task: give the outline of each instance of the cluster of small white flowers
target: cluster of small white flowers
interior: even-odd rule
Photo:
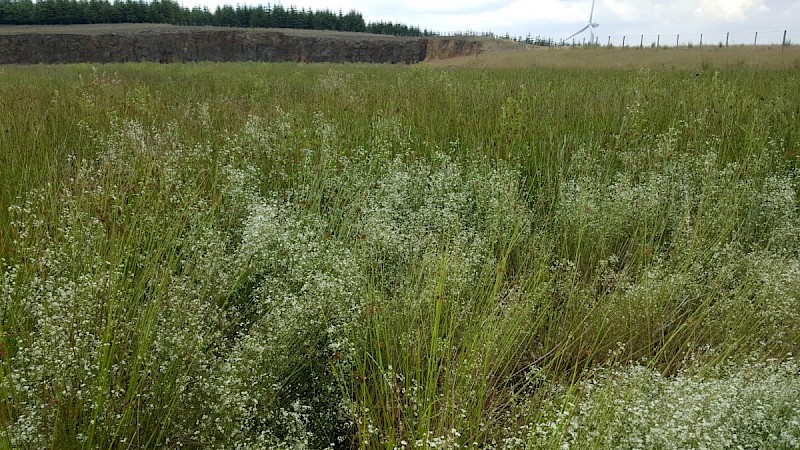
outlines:
[[[450,288],[455,294],[475,280],[481,269],[494,261],[494,245],[508,241],[516,230],[527,232],[530,221],[528,210],[518,196],[517,176],[511,171],[469,168],[440,154],[431,162],[407,163],[397,156],[385,165],[385,172],[374,175],[372,188],[356,199],[353,207],[361,212],[354,225],[364,242],[368,260],[379,261],[387,274],[398,276],[396,280],[387,280],[390,285],[401,282],[404,268],[414,268],[420,260],[426,263],[442,259],[437,255],[444,250],[448,255],[448,275],[452,282]]]
[[[262,201],[252,205],[242,231],[241,243],[235,253],[235,259],[245,263],[227,309],[234,340],[232,346],[217,358],[202,387],[207,396],[204,410],[213,411],[197,423],[210,445],[253,445],[253,435],[273,436],[272,445],[278,442],[275,437],[281,435],[282,442],[296,446],[316,436],[328,435],[345,420],[346,412],[341,404],[339,389],[330,363],[346,373],[355,355],[349,336],[353,334],[352,326],[361,315],[360,277],[355,259],[350,252],[323,238],[324,221],[288,203],[278,204]],[[323,418],[310,412],[328,411]],[[288,409],[287,402],[293,404],[293,409]]]
[[[291,169],[291,177],[284,178],[291,190],[285,195],[262,200],[252,190],[249,199],[249,212],[241,230],[240,258],[249,261],[249,305],[259,322],[245,321],[243,328],[259,337],[248,341],[264,345],[250,350],[256,355],[240,359],[242,365],[271,358],[274,368],[261,368],[257,373],[280,373],[292,352],[297,350],[311,329],[318,328],[327,332],[327,351],[336,354],[337,366],[344,367],[353,352],[344,317],[363,317],[362,305],[345,300],[367,276],[361,273],[381,274],[377,281],[387,300],[410,315],[424,314],[441,291],[448,301],[460,298],[486,271],[494,276],[497,251],[516,239],[524,241],[531,228],[530,212],[520,193],[520,175],[509,167],[480,159],[457,161],[440,151],[421,161],[413,157],[407,131],[394,116],[377,116],[373,128],[373,146],[344,152],[333,142],[338,129],[317,114],[314,130],[305,130],[301,141],[275,138],[276,127],[253,117],[244,136],[261,136],[240,141],[236,146],[262,149],[270,154],[290,151],[289,147],[298,143],[309,147],[291,151],[300,157],[292,168],[276,172],[280,178]],[[383,373],[393,394],[389,400],[405,417],[406,440],[411,441],[429,399],[420,404],[425,395],[441,395],[434,392],[423,394],[413,375],[388,371]],[[486,382],[471,374],[464,377],[465,406],[471,409],[477,383]],[[359,419],[358,429],[379,431],[368,415],[362,419],[363,404],[346,410]],[[294,387],[283,387],[281,392],[271,392],[258,402],[262,417],[269,398],[277,398]],[[439,358],[455,350],[452,343],[440,337]],[[453,304],[456,317],[473,313],[471,308]],[[328,308],[327,315],[338,319],[324,324],[318,308]],[[402,335],[395,338],[411,346],[419,336]],[[520,296],[502,288],[497,295],[511,300]],[[451,433],[441,445],[464,441]],[[385,306],[378,304],[365,311],[369,317]],[[473,369],[478,374],[480,362],[472,361]],[[265,167],[266,173],[276,173],[274,167]],[[457,412],[459,404],[446,406]],[[353,283],[344,288],[343,278]],[[233,352],[246,351],[235,346]],[[298,135],[297,129],[286,134]],[[443,277],[445,286],[437,285]]]
[[[713,308],[719,317],[731,316],[752,317],[752,322],[758,323],[758,328],[749,331],[750,337],[753,341],[769,342],[773,348],[791,352],[796,351],[800,331],[797,327],[800,319],[800,260],[781,256],[768,251],[755,251],[730,259],[727,263],[730,271],[739,281],[743,279],[748,281],[749,296],[740,295],[715,304]]]
[[[130,439],[131,416],[138,421],[165,420],[167,410],[185,388],[190,371],[216,337],[215,304],[207,299],[219,293],[214,289],[226,284],[223,238],[205,218],[207,205],[202,199],[182,198],[184,188],[191,189],[193,161],[202,151],[177,147],[172,131],[149,130],[135,122],[116,122],[110,134],[98,137],[98,143],[105,151],[94,161],[69,160],[75,172],[61,190],[50,189],[50,198],[34,191],[21,206],[11,208],[17,233],[14,246],[23,263],[3,270],[2,304],[15,313],[18,337],[9,376],[3,379],[3,392],[14,392],[15,420],[6,431],[14,446],[46,447],[57,433],[55,425],[86,422],[95,434]],[[127,376],[140,380],[131,385]],[[180,224],[192,224],[181,232]]]
[[[754,363],[727,366],[717,376],[682,374],[669,378],[639,366],[598,375],[591,381],[593,388],[588,390],[575,409],[566,409],[568,414],[554,414],[549,426],[536,425],[536,431],[529,437],[531,445],[553,443],[552,439],[561,439],[566,446],[582,448],[588,445],[593,447],[635,449],[662,448],[666,449],[695,448],[719,449],[728,448],[795,448],[800,441],[800,429],[795,425],[800,419],[798,364],[791,359],[781,363]]]
[[[97,359],[110,342],[103,332],[109,324],[105,322],[106,311],[114,306],[110,303],[116,294],[114,285],[125,276],[120,267],[112,266],[98,254],[96,248],[105,246],[101,223],[84,215],[71,214],[69,223],[61,222],[50,235],[58,241],[58,245],[42,242],[27,251],[34,259],[25,267],[18,266],[4,270],[1,300],[5,308],[13,308],[15,314],[32,328],[28,335],[17,338],[17,350],[10,360],[14,369],[2,382],[4,392],[14,392],[21,417],[6,430],[14,446],[39,446],[44,438],[35,427],[47,426],[72,407],[71,414],[83,414],[90,410],[102,387],[98,381],[101,377]]]
[[[800,189],[800,178],[795,174],[785,174],[781,175],[770,175],[764,181],[760,190],[754,199],[753,209],[760,232],[764,233],[762,239],[767,248],[789,256],[800,257],[800,208],[798,208],[798,193]]]

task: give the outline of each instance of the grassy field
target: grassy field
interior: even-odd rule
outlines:
[[[721,47],[710,45],[699,47],[630,48],[610,47],[547,47],[527,46],[516,44],[512,45],[506,41],[487,41],[486,47],[492,50],[503,49],[504,51],[488,51],[478,56],[463,57],[437,61],[430,63],[436,67],[509,68],[579,68],[628,69],[634,67],[645,67],[657,69],[703,71],[740,68],[771,68],[800,69],[800,45],[742,46]]]
[[[697,76],[693,67],[536,67],[476,66],[455,67],[267,64],[151,64],[0,67],[0,360],[0,448],[648,448],[798,448],[800,439],[800,319],[800,72],[792,65],[711,64]],[[595,57],[608,49],[562,51]]]

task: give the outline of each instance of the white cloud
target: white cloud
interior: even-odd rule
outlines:
[[[435,1],[414,0],[410,1],[385,1],[380,3],[380,8],[382,9],[429,15],[434,14],[461,15],[495,11],[505,6],[509,2],[504,0],[449,0]]]
[[[639,20],[641,8],[635,7],[632,2],[621,0],[605,0],[601,2],[608,15],[618,18],[621,20],[629,22]]]
[[[705,17],[714,20],[729,22],[737,22],[746,21],[749,15],[755,12],[762,11],[766,11],[767,9],[762,0],[702,0],[700,5],[696,12]]]

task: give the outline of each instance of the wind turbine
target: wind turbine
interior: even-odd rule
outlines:
[[[566,41],[574,37],[588,29],[589,29],[590,33],[591,43],[593,44],[595,43],[594,28],[597,28],[600,24],[593,22],[593,13],[595,2],[595,0],[592,0],[592,3],[589,20],[588,24],[570,36],[563,40]]]

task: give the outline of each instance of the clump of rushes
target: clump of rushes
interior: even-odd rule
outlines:
[[[14,86],[32,101],[0,109],[2,147],[0,175],[15,187],[0,191],[0,443],[12,448],[686,448],[796,448],[800,437],[797,354],[800,349],[800,175],[797,171],[799,78],[795,72],[740,67],[701,77],[660,70],[438,70],[427,67],[314,66],[237,64],[145,65],[5,69],[0,75],[12,88],[0,87],[4,104]]]

